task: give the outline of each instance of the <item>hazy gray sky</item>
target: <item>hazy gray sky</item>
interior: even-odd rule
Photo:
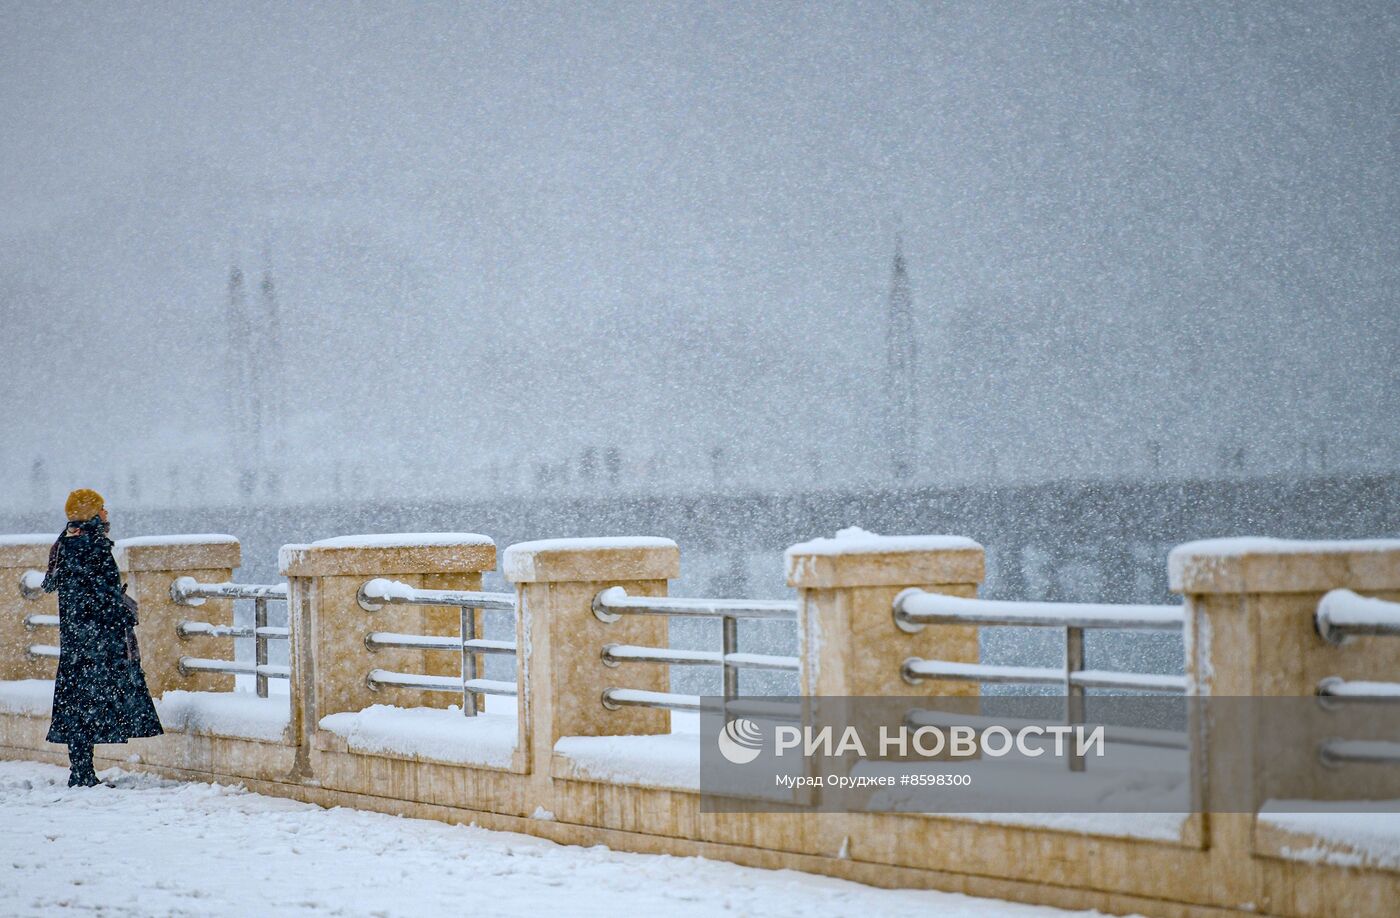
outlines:
[[[367,465],[370,479],[407,469],[565,458],[591,443],[704,469],[717,443],[755,479],[834,477],[864,476],[878,431],[884,309],[896,226],[902,226],[921,332],[921,436],[930,480],[996,473],[1041,476],[1143,470],[1154,439],[1173,468],[1218,469],[1224,444],[1245,443],[1253,468],[1290,466],[1326,438],[1331,462],[1394,466],[1400,405],[1397,288],[1400,11],[1391,3],[506,4],[4,4],[0,3],[0,313],[7,438],[0,452],[7,501],[25,503],[29,465],[40,455],[62,476],[221,461],[225,283],[235,258],[256,281],[268,252],[283,306],[292,448]]]

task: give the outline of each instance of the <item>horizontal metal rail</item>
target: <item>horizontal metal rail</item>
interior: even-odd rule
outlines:
[[[365,639],[365,646],[372,651],[393,648],[459,652],[465,650],[472,653],[507,655],[517,655],[515,642],[483,639],[463,639],[459,636],[443,635],[421,635],[391,632],[370,632]]]
[[[398,581],[381,578],[375,578],[362,584],[357,595],[358,604],[367,612],[377,612],[387,604],[438,606],[454,606],[496,611],[514,611],[516,607],[516,596],[512,593],[497,593],[476,591],[425,589],[413,587]]]
[[[382,688],[405,688],[425,691],[444,692],[461,695],[465,691],[477,694],[516,697],[517,687],[515,682],[481,679],[462,680],[459,676],[438,676],[398,672],[375,668],[366,676],[366,683],[371,690],[377,691]]]
[[[697,695],[671,693],[619,688],[608,688],[602,692],[602,705],[609,710],[615,710],[626,706],[656,708],[683,711],[700,711],[702,704],[701,697]]]
[[[27,646],[26,653],[31,659],[46,658],[58,658],[60,655],[60,647],[53,645],[42,645],[36,644]]]
[[[290,666],[264,664],[216,659],[188,657],[181,657],[178,662],[179,671],[183,675],[198,672],[225,673],[229,674],[252,675],[268,678],[290,679]]]
[[[798,602],[786,600],[741,600],[630,596],[623,587],[612,587],[598,592],[592,603],[593,614],[600,620],[611,624],[625,614],[699,618],[759,619],[795,620],[798,612]]]
[[[24,571],[20,576],[18,583],[21,596],[27,600],[36,600],[43,595],[42,584],[45,577],[42,571],[32,569]]]
[[[719,697],[709,698],[705,696],[620,688],[608,688],[603,691],[601,698],[603,706],[611,711],[624,707],[641,707],[683,711],[723,711],[725,716],[744,715],[775,720],[798,721],[801,716],[801,705],[789,702],[777,702],[759,697],[751,697],[725,700]]]
[[[1338,645],[1355,636],[1400,636],[1400,603],[1369,597],[1362,597],[1349,589],[1331,590],[1321,598],[1315,614],[1315,625],[1319,635],[1329,642]]]
[[[172,601],[180,605],[199,606],[209,599],[216,598],[256,600],[260,599],[278,601],[287,599],[288,589],[287,584],[242,584],[230,582],[210,583],[202,583],[189,576],[181,576],[172,581],[170,591]]]
[[[37,614],[25,615],[24,621],[24,625],[27,630],[34,630],[43,627],[59,627],[61,618],[57,615]]]
[[[1038,685],[1043,684],[1062,684],[1087,689],[1131,689],[1177,693],[1186,692],[1186,680],[1184,676],[1093,670],[1068,671],[1064,668],[1003,666],[930,660],[913,657],[905,660],[901,667],[901,675],[907,683],[916,685],[927,679],[1002,684]]]
[[[289,628],[274,626],[253,627],[216,625],[208,622],[190,621],[182,621],[176,627],[177,635],[182,638],[201,637],[232,638],[243,638],[260,637],[271,640],[289,640]]]
[[[1080,628],[1135,630],[1181,630],[1184,626],[1184,607],[1171,605],[1133,605],[1020,602],[964,598],[929,592],[912,587],[897,595],[893,603],[893,614],[896,625],[905,632],[916,633],[929,624]]]
[[[602,647],[601,658],[605,665],[615,667],[625,662],[654,663],[678,665],[719,666],[727,664],[732,667],[762,670],[798,672],[801,663],[797,657],[747,653],[734,653],[726,654],[716,651],[702,651],[659,648],[631,645],[609,644]]]
[[[1027,726],[1048,726],[1046,722],[1009,718],[998,718],[963,714],[926,709],[921,709],[908,714],[905,721],[911,726],[934,726],[938,727],[969,726],[981,733],[990,727],[1001,726],[1014,733]],[[1081,725],[1090,729],[1103,725],[1106,742],[1159,748],[1182,749],[1190,748],[1186,732],[1157,729],[1083,723]]]
[[[1348,764],[1374,764],[1395,765],[1400,764],[1400,742],[1359,740],[1328,740],[1319,745],[1318,754],[1320,761],[1325,765],[1330,767]]]
[[[1317,687],[1317,695],[1330,700],[1345,700],[1395,702],[1400,703],[1400,683],[1394,682],[1355,680],[1347,680],[1334,676],[1321,679]]]

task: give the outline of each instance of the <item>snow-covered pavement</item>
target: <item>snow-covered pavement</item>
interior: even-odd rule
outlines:
[[[1049,918],[1073,913],[936,892],[886,890],[788,871],[767,871],[701,859],[619,853],[600,847],[568,847],[522,835],[337,808],[330,810],[225,786],[175,782],[113,769],[103,774],[116,788],[66,789],[66,770],[46,764],[2,761],[0,773],[0,915],[51,915],[62,910],[109,915],[490,916],[651,915],[830,915]]]

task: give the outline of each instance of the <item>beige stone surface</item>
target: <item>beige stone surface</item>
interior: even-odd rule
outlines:
[[[606,667],[601,660],[602,647],[609,642],[666,648],[668,641],[667,620],[664,616],[624,615],[616,622],[604,623],[592,613],[592,601],[599,591],[618,585],[634,596],[666,596],[668,578],[679,574],[679,552],[674,543],[663,539],[563,539],[512,545],[505,552],[504,572],[518,590],[517,645],[522,651],[518,672],[518,687],[523,699],[518,755],[547,794],[548,780],[554,773],[553,745],[563,736],[640,735],[669,732],[669,715],[665,710],[633,707],[609,710],[602,705],[603,690],[614,687],[663,692],[669,690],[668,666],[652,664]]]
[[[902,590],[912,587],[963,597],[975,597],[985,569],[983,549],[974,543],[947,548],[938,540],[867,536],[855,542],[850,552],[842,552],[840,541],[823,540],[819,550],[807,551],[800,545],[787,551],[789,583],[799,589],[799,655],[803,662],[801,684],[803,693],[822,696],[904,696],[921,694],[951,696],[977,695],[976,683],[927,680],[913,687],[900,676],[901,663],[910,657],[966,662],[978,662],[978,630],[975,626],[935,625],[910,634],[895,626],[892,601]]]
[[[358,574],[314,577],[310,647],[315,659],[315,706],[317,719],[335,713],[360,710],[376,703],[408,707],[444,707],[461,702],[460,696],[401,688],[371,689],[365,679],[372,668],[408,673],[455,675],[461,671],[458,654],[397,648],[387,648],[371,652],[364,642],[371,631],[455,636],[459,631],[458,608],[386,604],[378,612],[366,612],[357,602],[358,591],[368,576]],[[480,572],[463,572],[453,575],[437,575],[431,588],[480,590]],[[423,574],[400,571],[378,571],[374,574],[416,587],[430,587]]]
[[[1182,594],[1321,593],[1343,587],[1359,591],[1400,590],[1400,540],[1370,540],[1315,542],[1295,540],[1242,538],[1209,540],[1187,543],[1172,550],[1169,560],[1170,589]]]
[[[621,538],[560,539],[520,543],[510,546],[505,553],[502,573],[513,584],[570,581],[579,582],[668,580],[679,576],[679,549],[672,540],[652,537]]]
[[[1364,637],[1336,647],[1318,636],[1314,622],[1318,602],[1327,590],[1346,587],[1392,599],[1400,597],[1400,542],[1306,543],[1277,540],[1219,540],[1189,544],[1173,551],[1170,565],[1173,588],[1186,593],[1187,676],[1197,694],[1221,697],[1312,697],[1325,676],[1392,681],[1400,670],[1400,639]],[[1197,774],[1196,792],[1204,795],[1207,810],[1225,809],[1223,799],[1260,798],[1266,785],[1273,794],[1312,799],[1365,796],[1388,798],[1400,796],[1400,769],[1349,770],[1347,781],[1334,780],[1314,767],[1313,750],[1299,749],[1295,757],[1281,756],[1263,745],[1276,726],[1267,722],[1267,707],[1247,723],[1215,713],[1195,716],[1191,731],[1202,738],[1193,753]],[[1287,878],[1283,889],[1266,883],[1260,870],[1246,868],[1257,855],[1277,854],[1277,840],[1250,814],[1212,812],[1203,819],[1208,842],[1215,856],[1217,883],[1229,901],[1256,901],[1264,908],[1286,900],[1285,914],[1364,914],[1328,911],[1318,889],[1337,885],[1315,878],[1311,887],[1293,880],[1312,869],[1299,864],[1279,864],[1275,869]]]
[[[19,588],[19,580],[27,570],[46,570],[49,551],[57,534],[32,534],[0,537],[0,681],[37,678],[52,679],[56,670],[56,659],[30,659],[25,650],[30,644],[59,644],[59,631],[55,628],[27,629],[23,621],[29,614],[57,615],[57,594],[44,594],[34,600],[24,599]]]
[[[984,577],[985,560],[983,547],[970,540],[948,538],[949,543],[959,543],[954,547],[919,547],[919,541],[908,537],[886,537],[870,536],[853,544],[849,550],[840,550],[840,543],[817,550],[805,550],[803,545],[795,546],[787,551],[787,577],[790,587],[805,589],[950,583],[956,584],[981,583]]]
[[[392,534],[338,537],[308,544],[284,545],[279,553],[279,570],[286,576],[306,577],[347,575],[390,576],[395,574],[434,573],[450,574],[456,572],[493,570],[496,565],[496,546],[488,536],[466,533],[432,533],[428,534]]]
[[[669,715],[665,710],[631,707],[609,710],[602,705],[603,690],[614,687],[663,692],[669,690],[668,666],[644,663],[611,668],[602,664],[601,649],[608,642],[665,648],[668,643],[666,618],[658,616],[624,616],[612,623],[603,623],[592,614],[592,599],[603,589],[620,585],[632,596],[666,596],[667,581],[619,579],[581,581],[527,582],[519,585],[520,612],[517,621],[517,646],[526,649],[520,663],[518,687],[527,695],[518,748],[536,775],[552,775],[554,743],[564,736],[639,735],[669,732]],[[602,558],[591,557],[588,568],[595,576],[607,573]],[[631,558],[622,558],[619,568],[625,574],[635,570]]]
[[[141,537],[117,540],[113,552],[121,569],[126,572],[220,570],[237,568],[241,562],[241,546],[236,537],[224,534],[203,534]]]
[[[295,695],[292,733],[299,750],[296,773],[325,780],[319,769],[326,760],[316,748],[334,748],[335,741],[317,730],[320,719],[331,714],[359,711],[377,703],[402,707],[446,707],[463,702],[459,694],[390,687],[371,689],[366,678],[372,669],[427,675],[459,675],[461,662],[458,653],[392,648],[370,651],[365,639],[373,631],[452,636],[460,634],[459,607],[384,604],[379,611],[367,612],[358,603],[358,592],[367,579],[392,579],[417,588],[480,591],[483,571],[496,567],[496,548],[488,537],[471,534],[431,534],[417,545],[411,535],[347,537],[307,545],[284,546],[279,556],[283,572],[289,576],[289,618],[293,640],[291,668]]]
[[[59,534],[55,533],[45,533],[9,535],[0,537],[0,570],[17,570],[21,572],[30,569],[46,570],[49,550]],[[14,588],[14,582],[7,580],[0,583],[0,590],[7,592]]]
[[[215,583],[230,581],[241,556],[241,546],[233,536],[217,535],[149,537],[119,542],[115,554],[120,568],[125,572],[128,592],[138,601],[138,640],[148,687],[155,698],[176,688],[192,691],[231,691],[236,683],[232,674],[206,673],[180,674],[178,663],[182,656],[215,659],[233,659],[233,639],[202,637],[181,638],[176,631],[181,621],[200,621],[218,625],[233,625],[233,600],[209,599],[197,607],[175,604],[170,595],[171,584],[177,577],[188,576],[200,582]]]

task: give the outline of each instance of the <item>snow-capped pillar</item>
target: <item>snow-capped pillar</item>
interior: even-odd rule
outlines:
[[[901,663],[912,656],[957,662],[978,662],[978,635],[976,626],[936,625],[911,633],[897,627],[893,614],[894,598],[905,589],[915,588],[962,597],[975,597],[984,575],[984,550],[976,541],[954,536],[880,536],[849,529],[832,538],[821,538],[790,547],[786,552],[787,582],[799,591],[799,654],[801,661],[800,691],[812,696],[895,696],[929,692],[947,696],[977,694],[975,683],[928,683],[915,690],[901,676]]]
[[[180,674],[179,662],[181,656],[233,659],[232,641],[209,638],[198,644],[180,640],[176,629],[181,621],[196,620],[218,625],[233,625],[233,602],[225,599],[210,599],[196,608],[174,603],[171,597],[171,583],[183,575],[201,582],[219,583],[230,580],[241,559],[240,542],[232,535],[212,534],[141,537],[119,540],[113,551],[130,593],[139,602],[137,635],[147,684],[153,698],[173,689],[197,691],[232,691],[235,678],[230,674],[206,673]]]
[[[1392,599],[1400,595],[1400,541],[1316,542],[1245,538],[1186,543],[1170,552],[1169,585],[1186,599],[1185,641],[1188,694],[1229,699],[1316,696],[1323,679],[1381,680],[1400,670],[1400,637],[1369,637],[1334,645],[1319,635],[1315,622],[1320,598],[1330,590],[1344,588]],[[1296,795],[1324,799],[1349,785],[1316,769],[1316,748],[1264,747],[1278,716],[1305,716],[1314,706],[1299,708],[1229,701],[1194,713],[1192,730],[1197,792],[1208,814],[1210,844],[1230,850],[1252,851],[1253,814],[1238,812],[1242,796],[1260,794],[1256,779],[1266,767],[1275,791],[1284,780]],[[1293,768],[1285,775],[1283,759],[1291,759]],[[1244,731],[1252,731],[1253,740],[1240,740]],[[1251,896],[1254,890],[1242,889],[1240,895]]]
[[[626,615],[607,623],[593,613],[593,599],[600,591],[617,585],[633,596],[666,596],[669,579],[679,576],[679,550],[673,541],[657,538],[567,539],[520,543],[506,549],[502,571],[518,592],[517,645],[520,649],[519,689],[523,698],[519,745],[534,775],[551,775],[554,744],[563,736],[663,734],[670,730],[667,710],[639,707],[606,708],[602,701],[603,690],[614,687],[661,692],[669,691],[668,667],[657,664],[610,668],[601,661],[602,647],[614,643],[666,648],[668,629],[664,616]]]
[[[37,679],[53,679],[56,671],[56,660],[49,658],[31,658],[26,650],[31,644],[57,646],[59,642],[57,627],[26,628],[25,618],[32,615],[57,616],[56,594],[38,593],[33,600],[27,599],[22,591],[21,578],[30,570],[42,572],[46,569],[49,550],[56,538],[56,533],[0,536],[0,680]]]
[[[1400,669],[1400,637],[1373,637],[1333,644],[1319,635],[1315,622],[1320,598],[1330,590],[1344,588],[1389,599],[1400,595],[1400,540],[1307,542],[1273,539],[1240,538],[1187,543],[1172,550],[1169,561],[1171,590],[1183,594],[1187,603],[1186,638],[1188,675],[1199,694],[1230,696],[1313,696],[1322,680],[1330,676],[1359,680],[1381,678]]]
[[[377,703],[406,707],[443,707],[461,703],[460,695],[389,686],[372,689],[366,679],[373,668],[415,675],[460,674],[460,657],[454,653],[397,648],[370,651],[365,639],[372,631],[456,637],[461,631],[458,608],[387,604],[370,613],[358,601],[360,587],[370,579],[385,578],[423,589],[481,590],[482,572],[496,568],[496,546],[490,537],[469,533],[422,533],[338,537],[309,544],[284,545],[279,554],[280,572],[288,578],[290,624],[293,642],[293,689],[300,699],[301,716],[296,731],[303,740],[313,736],[319,719],[334,713],[359,711]]]

